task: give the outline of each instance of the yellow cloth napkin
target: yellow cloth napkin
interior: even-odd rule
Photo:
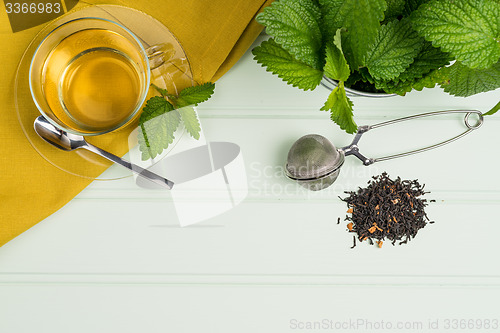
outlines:
[[[33,148],[25,136],[19,123],[15,107],[14,84],[16,68],[26,47],[43,25],[13,33],[5,9],[0,12],[0,63],[2,67],[2,77],[0,84],[0,246],[20,234],[56,211],[69,201],[90,183],[92,179],[76,176],[58,169],[41,157]],[[263,28],[255,22],[254,18],[271,0],[191,0],[103,1],[95,0],[91,4],[104,3],[125,5],[149,14],[167,26],[183,47],[190,62],[195,82],[199,83],[217,80],[242,56]],[[123,154],[129,149],[126,144],[128,133],[121,131],[110,135],[103,140],[104,147]],[[46,144],[42,153],[55,159],[60,158],[62,153]],[[89,165],[87,171],[96,177],[104,171],[106,167],[102,166]],[[74,158],[73,153],[67,153],[63,158],[70,159]],[[90,5],[80,1],[75,8]],[[28,93],[21,98],[31,98]],[[66,0],[66,5],[71,1]]]

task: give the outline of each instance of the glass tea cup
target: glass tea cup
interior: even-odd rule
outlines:
[[[141,42],[129,29],[118,23],[102,18],[85,17],[72,20],[58,26],[45,37],[35,51],[29,69],[29,84],[32,97],[40,113],[55,126],[67,132],[87,136],[104,134],[123,127],[138,116],[148,93],[150,82],[150,66],[147,52]]]

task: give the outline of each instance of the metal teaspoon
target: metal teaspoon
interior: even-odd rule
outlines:
[[[58,148],[65,151],[71,151],[80,148],[88,150],[124,167],[125,167],[148,180],[168,189],[172,189],[174,183],[171,181],[143,168],[129,162],[119,157],[88,143],[83,136],[65,132],[57,128],[49,122],[42,116],[38,116],[34,123],[34,130],[45,141]]]

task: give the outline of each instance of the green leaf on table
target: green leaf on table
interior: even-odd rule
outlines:
[[[500,62],[495,63],[491,68],[483,69],[472,69],[459,62],[457,62],[450,67],[450,73],[449,82],[441,85],[444,89],[444,90],[452,95],[465,97],[493,90],[500,88]]]
[[[330,118],[336,123],[340,126],[340,128],[351,134],[357,132],[357,126],[353,118],[353,104],[348,98],[345,91],[344,84],[341,80],[338,86],[334,89],[333,89],[324,105],[320,110],[326,111],[330,111]]]
[[[395,20],[381,27],[375,40],[368,52],[366,56],[365,64],[368,68],[370,73],[375,79],[382,80],[390,80],[396,77],[407,68],[408,68],[418,54],[423,45],[424,40],[413,29],[408,18],[399,21]]]
[[[215,83],[208,82],[197,86],[188,87],[180,91],[177,101],[178,105],[176,106],[183,107],[189,105],[193,105],[197,106],[198,104],[206,101],[213,95],[215,88]]]
[[[384,18],[384,13],[387,8],[387,4],[385,0],[319,0],[322,9],[324,20],[323,28],[324,30],[324,35],[333,37],[338,29],[342,28],[346,28],[347,32],[343,38],[343,52],[352,70],[356,70],[363,65],[363,61],[368,50],[377,36],[378,29],[380,28],[380,23]]]
[[[323,70],[325,75],[330,78],[334,80],[341,81],[345,81],[349,78],[350,74],[350,69],[342,51],[341,42],[341,29],[339,29],[336,34],[332,42],[327,42],[326,49],[326,57],[325,66]]]
[[[321,56],[322,36],[320,28],[321,14],[319,9],[313,0],[281,0],[274,2],[255,18],[257,21],[265,26],[268,34],[274,37],[275,41],[296,59],[316,69],[321,69],[323,65]]]
[[[190,135],[197,140],[200,138],[201,127],[196,112],[192,106],[187,106],[181,108],[176,111],[178,111],[180,115],[185,128]]]
[[[147,160],[157,156],[173,142],[175,132],[180,123],[181,116],[165,98],[159,96],[155,96],[148,100],[139,119],[139,131],[138,136],[139,148],[142,154],[142,159]]]
[[[420,6],[411,16],[413,27],[436,47],[440,47],[443,51],[451,53],[454,57],[468,67],[485,69],[491,66],[500,59],[500,8],[498,0],[434,0]]]
[[[270,39],[262,42],[261,45],[253,49],[254,59],[265,67],[267,71],[269,71],[276,75],[289,84],[304,90],[312,90],[319,85],[323,76],[323,72],[310,66],[303,62],[297,60],[289,53],[274,41],[274,39]]]

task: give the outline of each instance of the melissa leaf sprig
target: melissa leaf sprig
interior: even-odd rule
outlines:
[[[185,88],[177,95],[170,94],[167,90],[152,85],[158,92],[162,96],[155,96],[149,99],[143,109],[139,121],[139,126],[138,141],[143,160],[151,159],[162,153],[175,139],[174,134],[182,122],[186,130],[192,137],[198,140],[200,136],[201,127],[195,111],[193,107],[209,99],[214,92],[215,84],[211,83],[206,83],[201,85]]]
[[[254,59],[268,70],[287,83],[304,90],[314,90],[320,83],[324,75],[339,82],[321,109],[330,111],[332,120],[348,133],[354,133],[357,127],[353,118],[353,105],[345,93],[345,87],[390,93],[404,95],[411,91],[440,86],[451,95],[464,97],[500,88],[500,0],[277,0],[257,16],[257,21],[265,26],[271,38],[253,50]],[[486,114],[494,114],[493,110]]]
[[[348,133],[353,133],[357,130],[357,126],[353,118],[352,103],[347,96],[344,85],[350,74],[350,68],[343,54],[341,42],[341,29],[338,29],[333,40],[326,45],[326,59],[324,69],[325,75],[333,79],[338,81],[338,86],[333,89],[321,110],[326,111],[330,111],[330,118]]]

